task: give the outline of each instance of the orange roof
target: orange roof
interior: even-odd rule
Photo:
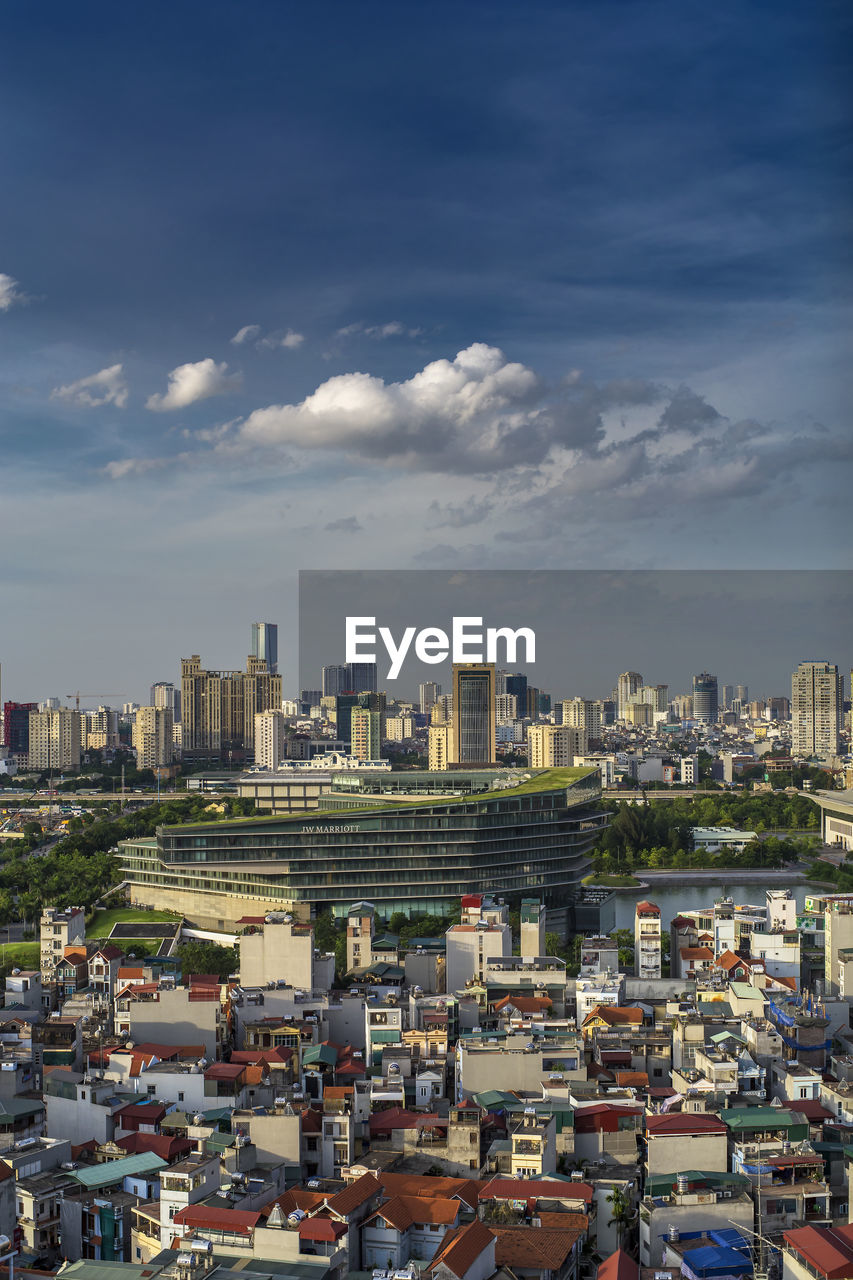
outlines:
[[[701,960],[714,961],[714,955],[710,948],[697,946],[695,947],[686,947],[680,949],[680,955],[682,959],[689,960]]]
[[[750,964],[741,957],[737,955],[729,949],[724,950],[716,960],[717,966],[727,971],[738,965],[742,965],[748,969]]]
[[[642,1010],[638,1009],[611,1005],[595,1005],[590,1010],[582,1025],[585,1026],[590,1022],[598,1018],[602,1020],[609,1025],[641,1025],[643,1018]]]
[[[386,1202],[373,1214],[371,1219],[382,1218],[400,1231],[404,1231],[414,1223],[437,1225],[455,1225],[459,1216],[460,1206],[458,1201],[441,1197],[427,1199],[414,1196],[396,1196]]]
[[[376,1175],[388,1199],[398,1196],[413,1196],[421,1199],[440,1198],[460,1198],[472,1209],[477,1207],[480,1188],[486,1184],[477,1180],[442,1176],[438,1177],[388,1172],[381,1172]]]
[[[513,996],[507,995],[494,1005],[495,1012],[500,1012],[509,1007],[517,1009],[519,1013],[527,1013],[532,1014],[539,1013],[551,1008],[553,1003],[548,996]]]
[[[534,1266],[554,1272],[559,1271],[563,1266],[576,1241],[585,1233],[585,1228],[577,1226],[567,1226],[563,1228],[520,1226],[495,1226],[488,1228],[496,1239],[495,1266],[522,1267],[527,1268]]]
[[[597,1272],[597,1280],[638,1280],[639,1274],[639,1264],[634,1260],[623,1250],[619,1249],[599,1265]]]
[[[429,1265],[430,1272],[440,1263],[461,1280],[486,1250],[493,1248],[495,1238],[490,1229],[477,1219],[449,1233],[444,1239]]]
[[[635,909],[636,913],[645,912],[643,913],[660,915],[660,910],[657,905],[648,901],[642,901],[637,903]]]
[[[634,1087],[646,1087],[649,1083],[649,1078],[646,1072],[630,1070],[616,1070],[613,1072],[615,1081],[619,1085]]]
[[[382,1189],[381,1185],[372,1174],[364,1174],[344,1189],[326,1199],[326,1203],[329,1209],[342,1216],[346,1216],[366,1202],[372,1195],[381,1193]]]

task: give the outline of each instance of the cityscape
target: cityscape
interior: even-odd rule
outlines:
[[[609,0],[279,2],[47,0],[0,6],[3,196],[0,219],[0,1280],[853,1280],[853,578],[851,566],[850,167],[853,9],[838,2]]]

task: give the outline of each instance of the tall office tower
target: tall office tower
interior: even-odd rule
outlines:
[[[81,756],[82,716],[80,712],[67,708],[60,708],[55,710],[30,712],[29,717],[29,749],[28,753],[29,767],[34,770],[45,770],[60,771],[66,769],[79,769]]]
[[[505,675],[505,686],[504,693],[516,696],[518,703],[519,713],[523,715],[527,706],[528,682],[527,676],[522,673],[511,673],[507,672]]]
[[[268,622],[252,622],[251,627],[251,655],[266,662],[268,671],[273,675],[278,674],[278,625]]]
[[[439,694],[430,713],[430,723],[435,724],[439,724],[450,723],[452,719],[452,694]]]
[[[31,713],[37,711],[37,704],[33,702],[24,703],[12,702],[5,702],[3,709],[3,720],[4,728],[3,745],[12,752],[18,754],[26,754],[29,749],[29,718]]]
[[[496,722],[500,724],[505,724],[518,718],[519,714],[518,701],[517,697],[513,694],[505,694],[496,694]]]
[[[827,758],[838,754],[843,715],[843,680],[837,665],[824,662],[803,662],[792,675],[791,713],[792,717],[792,754],[796,756]]]
[[[528,686],[526,692],[526,698],[524,703],[520,704],[519,710],[529,719],[536,720],[540,713],[540,690],[533,686]]]
[[[578,754],[584,754],[589,748],[589,740],[601,738],[601,704],[597,701],[578,697],[562,702],[562,725],[574,728],[581,732],[582,738],[582,744]]]
[[[748,686],[744,684],[738,684],[736,687],[735,695],[743,705],[747,704],[749,700]]]
[[[351,708],[350,721],[350,754],[361,760],[381,760],[382,728],[382,716],[379,710],[357,705]]]
[[[734,686],[731,684],[724,684],[722,687],[722,708],[729,711],[734,695]]]
[[[583,731],[563,725],[556,725],[545,724],[528,726],[528,761],[531,768],[573,767],[575,756],[584,754],[586,749]]]
[[[254,758],[256,766],[272,771],[278,769],[285,756],[285,745],[286,739],[284,717],[282,712],[275,710],[268,710],[255,715],[255,731]]]
[[[210,671],[202,669],[199,654],[181,660],[182,752],[185,758],[217,756],[224,760],[254,749],[255,714],[267,710],[279,710],[281,706],[281,676],[271,674],[267,669],[265,660],[249,655],[245,672],[238,670]]]
[[[452,740],[452,764],[486,764],[494,762],[496,756],[495,693],[495,667],[491,664],[454,664],[452,668],[453,692]]]
[[[539,715],[546,716],[550,714],[552,710],[552,698],[551,694],[540,690],[538,701],[539,705],[538,710]]]
[[[506,684],[506,679],[509,673],[504,669],[496,670],[495,683],[495,689],[496,697],[505,695],[507,691]]]
[[[631,700],[642,686],[643,680],[640,673],[630,671],[620,674],[617,683],[617,716],[619,720],[627,720],[627,708]]]
[[[173,713],[169,707],[148,706],[137,709],[133,731],[132,744],[136,752],[138,769],[153,769],[170,765],[174,760]]]
[[[434,682],[426,682],[419,685],[419,708],[421,713],[429,715],[433,706],[441,692],[441,686]]]
[[[705,724],[715,724],[718,719],[718,704],[717,677],[705,672],[693,677],[693,717],[697,722]]]
[[[180,723],[180,691],[170,682],[161,681],[152,685],[150,689],[150,705],[156,708],[169,709],[173,714],[173,722]]]
[[[378,674],[377,663],[348,663],[349,681],[347,689],[357,693],[369,692],[376,693],[378,688]]]
[[[787,697],[781,696],[769,698],[769,706],[770,718],[773,720],[786,720],[790,719],[791,713],[791,706],[790,701]]]
[[[336,696],[351,690],[349,666],[345,665],[329,665],[322,668],[321,682],[322,686],[322,696]]]

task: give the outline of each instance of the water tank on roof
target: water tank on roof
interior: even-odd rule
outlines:
[[[674,1225],[670,1225],[668,1229],[668,1240],[673,1243],[677,1243],[680,1239],[680,1232],[678,1227]]]

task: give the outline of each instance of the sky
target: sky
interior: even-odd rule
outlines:
[[[89,704],[146,698],[151,681],[178,678],[180,657],[196,652],[210,668],[242,666],[254,618],[281,624],[286,687],[294,685],[297,576],[299,569],[845,569],[850,563],[850,95],[853,16],[845,3],[613,0],[470,4],[306,3],[62,4],[49,1],[0,11],[0,489],[2,698],[35,699],[82,689]],[[796,664],[783,632],[767,629],[772,661]],[[642,623],[653,638],[664,624],[652,612]]]

